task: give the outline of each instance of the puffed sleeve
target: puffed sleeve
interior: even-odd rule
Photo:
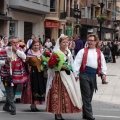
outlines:
[[[85,49],[81,49],[76,56],[73,64],[73,69],[75,77],[77,77],[79,73],[79,70],[81,66],[83,56],[84,50]]]
[[[25,60],[26,59],[26,55],[23,51],[17,50],[16,53],[21,59]]]

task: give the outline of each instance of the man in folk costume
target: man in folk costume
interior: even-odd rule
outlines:
[[[3,110],[11,113],[11,115],[15,115],[16,113],[16,108],[14,102],[15,93],[17,88],[18,83],[19,84],[22,84],[28,81],[27,75],[24,68],[23,61],[24,60],[26,59],[26,56],[24,52],[19,49],[21,48],[18,48],[18,39],[15,37],[11,37],[10,39],[9,37],[9,42],[7,47],[2,49],[0,52],[0,58],[1,74],[2,80],[5,87],[6,93],[6,100],[5,104],[3,108]],[[11,106],[11,110],[10,108]]]
[[[106,80],[106,71],[107,69],[105,59],[103,54],[100,50],[96,48],[96,45],[98,41],[98,37],[94,34],[90,34],[89,36],[88,34],[88,39],[87,41],[88,47],[80,50],[77,55],[75,59],[73,67],[75,71],[74,70],[75,74],[77,80],[79,75],[80,81],[80,85],[82,98],[83,104],[83,119],[91,120],[95,120],[95,118],[93,116],[92,107],[91,103],[94,90],[96,91],[97,89],[96,74],[98,74],[98,76],[101,76],[102,80]]]

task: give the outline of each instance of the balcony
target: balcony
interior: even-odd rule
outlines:
[[[112,28],[113,24],[114,23],[110,20],[106,20],[104,23],[104,26],[110,28]]]
[[[12,8],[25,11],[30,12],[44,14],[46,14],[50,12],[50,1],[48,0],[7,0],[10,2],[8,3],[10,8]]]
[[[0,12],[0,20],[8,21],[12,20],[12,18],[7,16],[5,15],[7,14],[1,14]]]
[[[93,19],[94,20],[86,18],[82,18],[80,23],[83,25],[92,26],[97,26],[98,23],[96,19],[95,20]]]
[[[61,19],[65,19],[66,17],[66,12],[65,11],[61,11],[60,14],[59,18]]]

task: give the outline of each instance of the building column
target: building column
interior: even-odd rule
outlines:
[[[118,35],[118,39],[120,39],[120,22],[119,24],[119,30]]]
[[[18,36],[20,39],[24,39],[24,21],[18,21]]]
[[[70,0],[68,0],[68,17],[70,17]]]
[[[10,25],[10,21],[7,21],[6,29],[7,28],[6,30],[6,34],[9,38],[9,31]]]

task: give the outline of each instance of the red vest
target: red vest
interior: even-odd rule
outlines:
[[[85,72],[86,65],[88,53],[88,48],[84,48],[84,52],[82,62],[80,69],[80,72],[83,73]],[[96,49],[97,55],[98,66],[97,71],[98,76],[100,76],[101,72],[101,51],[98,49]]]

